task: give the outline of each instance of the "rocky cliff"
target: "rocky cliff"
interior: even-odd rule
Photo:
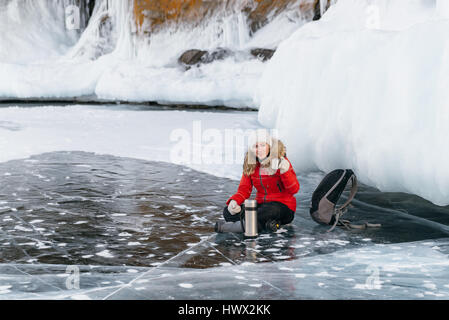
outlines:
[[[169,23],[184,23],[195,24],[205,20],[209,17],[218,14],[230,14],[238,12],[243,12],[246,16],[252,32],[256,31],[265,25],[278,14],[286,10],[295,10],[299,12],[308,20],[317,19],[321,16],[323,1],[317,0],[134,0],[134,12],[138,26],[145,32],[149,32]]]

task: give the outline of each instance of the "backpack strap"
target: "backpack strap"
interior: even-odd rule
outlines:
[[[376,228],[380,228],[381,226],[381,224],[375,224],[366,222],[362,224],[353,224],[348,220],[343,220],[341,219],[340,221],[343,226],[347,229],[349,230],[352,229],[359,229]]]
[[[327,198],[334,190],[340,183],[343,179],[346,174],[346,170],[344,170],[340,178],[339,179],[332,187],[322,198]]]
[[[340,207],[335,209],[335,222],[331,228],[326,232],[330,232],[338,225],[342,226],[349,230],[352,229],[358,229],[377,228],[381,227],[381,224],[374,224],[366,222],[361,225],[357,225],[353,224],[348,220],[340,219],[343,214],[347,212],[349,205],[354,198],[358,188],[357,183],[357,179],[355,175],[352,175],[350,179],[352,180],[352,185],[351,189],[350,194],[347,201]]]
[[[339,222],[340,217],[343,215],[343,212],[339,212],[341,211],[335,213],[335,221],[333,225],[327,232],[329,232],[333,231],[333,230],[337,225]]]
[[[357,193],[358,188],[357,179],[355,175],[353,174],[350,178],[351,182],[352,180],[352,185],[351,189],[350,194],[347,201],[340,207],[335,210],[342,211],[347,211],[346,207],[351,203],[354,198],[356,193]]]
[[[334,212],[335,217],[335,221],[333,225],[327,232],[331,232],[339,223],[339,221],[342,215],[347,212],[348,208],[347,208],[354,198],[358,188],[357,181],[355,174],[352,174],[350,178],[350,179],[352,183],[350,194],[347,201],[341,206],[335,209]],[[336,185],[339,183],[346,173],[346,169],[341,178]],[[333,190],[334,188],[330,189]],[[343,225],[345,226],[344,222]]]

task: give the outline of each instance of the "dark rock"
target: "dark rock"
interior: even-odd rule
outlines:
[[[317,20],[321,19],[321,10],[319,1],[317,1],[314,8],[314,16],[312,20],[314,21],[318,21]]]
[[[95,6],[95,2],[97,1],[93,0],[86,0],[88,1],[87,5],[89,13],[89,17],[91,17],[93,13]]]
[[[255,57],[262,60],[264,62],[270,59],[271,59],[275,52],[275,50],[262,48],[256,48],[251,50],[251,54]]]
[[[182,54],[178,60],[180,64],[181,63],[185,65],[194,65],[202,62],[202,60],[203,56],[207,54],[209,52],[196,49],[190,49],[192,50],[188,50]]]
[[[317,0],[315,1],[314,10],[314,16],[312,20],[315,21],[320,20],[322,16],[321,15],[321,5],[319,0]],[[326,7],[324,11],[327,11],[331,5],[329,0],[327,0]]]
[[[231,50],[223,48],[217,48],[217,49],[211,52],[206,53],[203,57],[202,55],[201,61],[204,63],[210,63],[217,60],[222,60],[228,57],[232,56],[233,52]]]
[[[267,18],[262,16],[252,15],[249,24],[250,30],[250,34],[251,36],[255,34],[257,31],[269,23]]]
[[[226,48],[217,48],[212,51],[208,51],[195,49],[191,49],[186,51],[179,57],[178,62],[189,70],[191,66],[203,64],[207,64],[211,63],[215,61],[222,60],[232,56],[237,56],[243,54],[247,55],[249,53],[238,52],[234,52]],[[265,62],[265,61],[270,60],[276,50],[261,48],[255,48],[251,50],[251,55]]]
[[[178,60],[178,62],[186,66],[190,66],[200,64],[207,64],[218,60],[222,60],[234,54],[231,50],[223,48],[218,48],[210,52],[196,49],[192,49],[184,52]]]

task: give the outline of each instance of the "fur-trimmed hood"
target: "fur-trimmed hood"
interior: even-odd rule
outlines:
[[[249,148],[245,155],[245,158],[243,166],[243,173],[248,176],[254,173],[258,163],[260,163],[261,167],[264,168],[270,172],[270,167],[271,169],[271,174],[276,173],[277,167],[279,159],[286,156],[286,148],[282,141],[276,138],[272,138],[272,145],[270,148],[270,152],[267,158],[260,162],[253,151]],[[272,168],[273,166],[276,170]]]

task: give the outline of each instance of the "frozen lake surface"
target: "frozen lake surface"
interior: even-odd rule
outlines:
[[[308,213],[312,193],[325,174],[321,172],[297,172],[301,187],[295,221],[275,234],[262,234],[257,240],[244,240],[240,234],[214,234],[212,225],[220,218],[226,199],[236,191],[245,147],[239,144],[231,146],[224,141],[215,142],[221,152],[234,149],[236,161],[221,165],[206,162],[178,165],[171,162],[171,136],[175,129],[195,135],[195,126],[221,133],[227,130],[260,128],[255,112],[165,110],[144,106],[122,105],[94,105],[44,106],[23,104],[19,107],[3,104],[0,109],[0,299],[41,299],[86,298],[101,299],[257,299],[436,298],[448,298],[449,292],[447,248],[449,227],[449,208],[436,206],[415,196],[398,193],[384,193],[362,185],[347,217],[357,223],[366,221],[383,224],[380,229],[326,232],[327,228],[314,224]],[[71,285],[73,279],[79,279],[79,285]]]
[[[166,163],[82,152],[47,152],[30,158],[0,163],[0,298],[146,299],[264,299],[431,298],[449,298],[449,235],[449,208],[435,206],[417,197],[401,194],[385,194],[362,185],[348,217],[355,222],[367,221],[383,224],[380,229],[326,232],[327,228],[316,225],[309,217],[308,210],[311,194],[324,174],[316,172],[297,175],[302,189],[297,196],[298,208],[294,222],[274,234],[262,234],[257,240],[246,240],[236,234],[214,234],[212,225],[220,218],[225,201],[236,189],[237,181],[217,177],[182,166]],[[68,287],[67,281],[73,270],[70,266],[75,266],[80,273],[79,289]]]
[[[366,1],[338,0],[319,21],[308,23],[290,10],[271,19],[255,33],[251,32],[243,14],[211,17],[198,27],[152,33],[150,46],[133,38],[127,1],[98,1],[89,26],[81,36],[66,29],[62,12],[67,1],[42,1],[33,6],[31,1],[1,1],[0,22],[0,52],[0,99],[61,99],[142,101],[256,108],[259,112],[165,110],[141,105],[114,105],[0,104],[0,299],[428,299],[449,299],[449,192],[448,106],[449,66],[447,1],[390,1]],[[229,130],[257,129],[262,126],[278,129],[301,184],[295,221],[275,234],[264,234],[252,241],[235,234],[215,235],[213,225],[220,216],[226,199],[235,192],[240,175],[245,146],[221,140],[210,143],[218,148],[217,158],[236,150],[235,162],[217,165],[209,161],[216,155],[203,152],[201,161],[173,162],[173,140],[181,133],[190,137],[189,161],[198,156],[198,145]],[[401,191],[422,196],[382,192],[362,185],[347,217],[357,223],[365,221],[383,224],[380,229],[356,230],[337,229],[331,234],[311,220],[308,212],[311,195],[325,173],[312,170],[329,171],[343,166],[353,169],[363,183],[388,191]],[[180,54],[194,47],[211,51],[221,47],[235,52],[232,56],[186,70],[177,63]],[[277,48],[269,64],[252,58],[248,51],[254,48]],[[374,7],[379,8],[374,26],[365,16]],[[103,28],[106,14],[111,23]]]

